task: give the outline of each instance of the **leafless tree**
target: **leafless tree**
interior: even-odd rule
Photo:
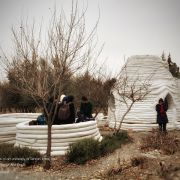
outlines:
[[[42,25],[36,32],[35,23],[30,27],[22,22],[19,30],[12,29],[15,47],[15,55],[12,60],[6,57],[8,76],[14,79],[14,86],[19,89],[24,93],[30,95],[39,106],[42,106],[47,116],[48,135],[46,156],[47,160],[45,165],[45,169],[49,169],[51,165],[51,129],[57,109],[58,104],[57,100],[64,91],[64,88],[67,84],[67,80],[76,73],[83,70],[89,64],[91,59],[95,60],[99,53],[93,57],[93,54],[95,50],[96,42],[95,41],[96,31],[99,19],[97,21],[92,30],[88,34],[86,30],[85,19],[86,8],[80,14],[77,2],[72,4],[72,6],[70,18],[67,18],[63,11],[60,16],[57,16],[55,10],[49,25],[48,33],[46,38],[42,38]],[[48,108],[47,103],[50,97],[53,99]]]
[[[75,102],[80,106],[82,96],[85,96],[92,102],[93,106],[93,112],[94,112],[93,116],[95,119],[97,115],[101,112],[102,112],[105,114],[107,113],[108,105],[108,99],[110,94],[110,90],[113,86],[115,80],[112,78],[111,74],[106,71],[105,67],[103,68],[102,69],[103,65],[101,65],[101,68],[95,69],[92,71],[87,70],[85,73],[78,76],[74,79],[74,84],[73,89],[72,87],[73,92],[79,101]]]
[[[117,118],[114,111],[111,109],[110,109],[112,113],[114,113],[115,124],[114,126],[114,130],[117,134],[120,131],[123,121],[128,113],[129,113],[134,104],[137,102],[144,100],[146,97],[150,92],[150,85],[151,87],[150,81],[153,75],[154,74],[149,75],[145,78],[140,77],[140,75],[138,75],[138,69],[133,78],[129,76],[128,77],[127,68],[127,63],[122,69],[120,73],[117,75],[116,82],[114,86],[113,93],[114,91],[117,95],[117,98],[116,96],[115,101],[119,102],[121,105],[125,105],[126,107],[126,108],[125,112],[121,115],[121,119],[119,120],[118,118],[119,124],[117,127]]]

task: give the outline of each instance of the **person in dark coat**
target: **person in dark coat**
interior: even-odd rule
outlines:
[[[58,115],[58,124],[70,124],[75,122],[75,108],[73,100],[74,102],[74,96],[67,96],[63,98],[62,103],[61,102],[58,108],[58,112],[60,109],[61,108],[63,107],[61,106],[68,105],[68,110],[69,108],[68,113],[68,117],[64,119],[64,118],[61,117],[61,115]]]
[[[63,120],[59,118],[58,113],[61,106],[62,108],[62,105],[67,103],[67,99],[68,97],[67,96],[63,94],[62,96],[61,94],[60,100],[58,104],[56,113],[55,118],[53,124],[55,125],[59,125],[63,123],[62,120],[63,122]]]
[[[157,122],[159,125],[159,129],[161,132],[163,132],[161,131],[166,132],[166,125],[168,122],[168,118],[166,112],[168,109],[168,104],[164,102],[162,98],[161,99],[160,97],[159,102],[156,106],[157,116]]]
[[[80,114],[83,115],[83,118],[85,121],[91,119],[92,117],[92,103],[88,101],[88,99],[84,96],[82,96],[81,101],[80,110]]]
[[[67,97],[67,104],[69,105],[70,115],[66,122],[66,124],[70,124],[75,122],[75,117],[76,113],[74,104],[73,100],[74,102],[74,96],[71,95]]]

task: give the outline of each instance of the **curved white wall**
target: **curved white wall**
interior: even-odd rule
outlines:
[[[105,115],[103,113],[99,113],[96,117],[95,119],[97,122],[98,127],[99,126],[103,126],[108,124],[107,116],[103,116]],[[94,113],[93,116],[94,118]]]
[[[64,155],[66,152],[68,148],[70,143],[73,143],[81,139],[88,138],[92,137],[100,141],[101,141],[102,137],[99,132],[96,121],[87,121],[89,122],[84,122],[71,124],[63,125],[53,125],[52,128],[52,149],[51,154],[55,156],[58,155]],[[24,122],[20,123],[16,126],[16,141],[15,146],[28,147],[33,149],[37,149],[40,153],[44,154],[46,153],[47,143],[47,126],[45,125],[37,125],[29,126],[29,120],[28,122]]]
[[[23,122],[29,120],[36,120],[39,113],[12,113],[8,114],[1,114],[0,117],[0,143],[15,143],[16,129],[16,125],[21,122]]]
[[[177,121],[180,122],[180,79],[176,79],[176,81],[178,92],[178,94],[179,92],[177,101],[178,105],[177,108],[177,112],[179,112],[177,115]]]
[[[143,101],[139,102],[135,102],[130,111],[125,118],[122,124],[122,129],[131,129],[137,131],[151,130],[153,127],[157,127],[156,120],[156,115],[155,106],[158,102],[159,98],[165,98],[168,94],[169,104],[170,106],[167,112],[169,122],[167,125],[167,129],[180,129],[180,124],[178,121],[180,114],[180,98],[179,91],[176,80],[172,76],[168,69],[167,63],[162,61],[159,57],[155,56],[150,56],[146,55],[144,56],[133,56],[128,59],[127,62],[126,72],[128,77],[130,80],[128,83],[138,77],[143,81],[149,76],[153,75],[150,81],[151,85],[150,88],[150,92]],[[121,117],[125,113],[127,108],[126,105],[118,101],[119,96],[115,89],[113,93],[115,101],[114,108],[109,108],[108,116],[110,128],[115,126],[115,120],[118,127]],[[123,69],[122,72],[123,74]]]

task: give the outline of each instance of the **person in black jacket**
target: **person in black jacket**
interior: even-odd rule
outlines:
[[[75,108],[73,100],[74,102],[74,96],[67,96],[65,97],[64,97],[62,102],[60,104],[58,108],[57,117],[58,120],[58,124],[70,124],[75,122]]]
[[[166,112],[168,109],[168,105],[166,102],[165,104],[162,98],[161,99],[160,97],[159,102],[156,106],[157,116],[157,122],[159,125],[159,129],[162,133],[162,131],[165,132],[166,132],[166,125],[168,122],[168,118]]]
[[[74,104],[73,100],[74,102],[74,96],[71,95],[67,97],[67,104],[69,105],[70,115],[66,122],[66,124],[70,124],[75,122],[75,117],[76,113]]]
[[[88,99],[84,96],[82,96],[81,101],[80,110],[80,114],[84,116],[83,117],[84,121],[86,121],[92,118],[92,103],[88,101]]]
[[[67,99],[68,97],[67,96],[63,94],[62,96],[61,94],[60,101],[58,103],[57,109],[55,117],[53,124],[58,125],[62,124],[63,122],[61,121],[63,121],[59,116],[59,109],[64,105],[62,104],[66,104],[67,103]]]

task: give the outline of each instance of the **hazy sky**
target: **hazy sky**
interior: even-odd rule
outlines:
[[[163,49],[167,55],[170,51],[173,60],[180,66],[180,0],[87,0],[89,1],[79,0],[79,5],[86,5],[88,1],[88,10],[86,16],[87,28],[92,27],[97,20],[99,11],[98,6],[100,10],[100,22],[98,28],[98,34],[99,44],[105,43],[102,59],[107,58],[107,66],[114,71],[120,69],[125,55],[126,58],[132,55],[149,54],[161,56]],[[18,25],[21,19],[34,19],[38,23],[40,23],[43,17],[44,24],[50,17],[55,4],[58,12],[63,7],[68,16],[71,5],[71,0],[0,0],[0,44],[7,53],[12,49],[11,25]]]

